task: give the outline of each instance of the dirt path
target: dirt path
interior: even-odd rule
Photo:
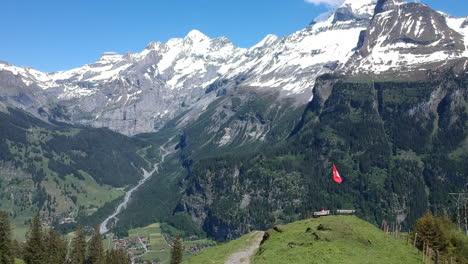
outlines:
[[[225,263],[226,264],[250,264],[250,258],[255,252],[259,247],[264,234],[264,232],[260,231],[256,231],[252,236],[251,242],[249,247],[243,250],[238,252],[231,255]]]

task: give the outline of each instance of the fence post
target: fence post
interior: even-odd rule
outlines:
[[[415,233],[415,237],[413,243],[413,247],[416,247],[417,233],[416,231]]]
[[[411,230],[409,230],[407,234],[407,245],[409,245],[410,238],[411,232]]]
[[[424,240],[423,244],[423,248],[422,252],[423,256],[423,263],[426,263],[425,258],[426,254],[425,249],[426,251],[426,243]]]

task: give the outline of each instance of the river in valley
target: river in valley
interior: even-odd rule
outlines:
[[[109,216],[101,223],[100,228],[100,233],[103,234],[107,233],[110,229],[109,224],[115,225],[118,220],[117,215],[121,213],[127,206],[131,198],[132,194],[142,186],[153,174],[158,172],[161,164],[164,162],[166,157],[170,152],[165,149],[161,145],[160,149],[161,153],[161,160],[154,165],[152,171],[147,171],[143,169],[143,178],[139,181],[137,185],[133,187],[125,193],[124,199],[116,208],[113,213]]]

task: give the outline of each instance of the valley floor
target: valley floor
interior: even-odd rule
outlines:
[[[169,263],[170,259],[170,253],[172,241],[170,236],[162,231],[159,223],[155,223],[145,227],[129,230],[129,234],[128,237],[117,239],[111,234],[107,235],[104,243],[106,248],[120,248],[125,250],[130,256],[135,263],[143,263],[147,261],[158,263]],[[215,245],[215,242],[207,239],[199,239],[195,240],[183,240],[184,250],[184,257],[188,258],[197,252],[207,247]]]

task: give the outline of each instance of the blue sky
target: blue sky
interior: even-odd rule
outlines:
[[[151,41],[165,41],[173,37],[183,37],[192,29],[198,29],[211,37],[226,36],[240,47],[250,47],[260,41],[266,34],[287,35],[305,27],[318,15],[324,12],[330,7],[325,4],[317,5],[300,0],[191,0],[78,0],[74,1],[60,0],[3,0],[0,13],[3,24],[0,41],[0,59],[19,66],[30,66],[43,71],[53,71],[70,69],[96,60],[105,51],[115,51],[120,53],[139,52]],[[464,0],[421,0],[436,9],[458,16],[468,16],[468,6]],[[341,0],[307,0],[311,1],[337,1]]]

